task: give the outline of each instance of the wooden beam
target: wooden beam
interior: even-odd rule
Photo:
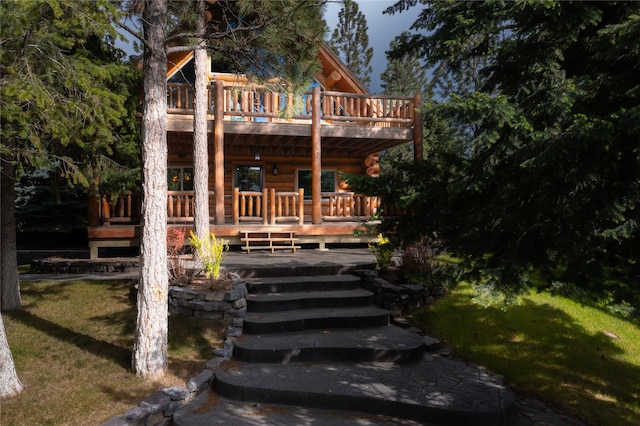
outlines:
[[[312,224],[321,224],[321,143],[320,100],[320,88],[316,86],[312,90],[312,121],[311,128],[312,150]]]
[[[215,199],[215,225],[224,225],[225,221],[224,202],[224,110],[224,82],[218,80],[215,83],[214,122],[214,152],[215,172],[214,177]]]
[[[326,78],[325,83],[325,88],[326,90],[330,90],[336,82],[340,80],[342,77],[341,73],[339,71],[335,70]]]

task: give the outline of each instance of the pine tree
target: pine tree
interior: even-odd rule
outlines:
[[[118,18],[112,3],[105,1],[87,1],[65,2],[53,0],[46,2],[0,2],[0,14],[3,18],[0,33],[2,48],[0,52],[0,75],[2,123],[0,130],[1,173],[0,186],[1,198],[0,279],[1,311],[21,308],[16,256],[15,209],[15,185],[16,175],[26,169],[43,167],[58,168],[58,172],[78,183],[88,186],[89,182],[82,169],[80,157],[91,159],[100,150],[107,150],[116,139],[115,128],[120,125],[125,110],[126,93],[120,83],[124,65],[113,54],[113,41],[116,35],[111,23]],[[9,378],[11,362],[9,348],[3,342],[0,348],[3,367],[0,371],[1,393],[19,391],[19,384]]]
[[[368,87],[371,82],[371,77],[372,69],[371,62],[373,55],[373,48],[369,46],[368,28],[365,15],[360,11],[357,3],[353,0],[344,0],[342,7],[338,15],[338,25],[334,30],[328,44],[332,49],[343,61],[365,87]]]
[[[381,85],[384,94],[388,95],[405,96],[411,96],[416,93],[421,93],[425,95],[425,99],[430,98],[430,89],[428,86],[426,68],[420,61],[416,52],[408,52],[401,57],[394,57],[387,53],[387,66],[385,70],[381,75]],[[389,48],[391,52],[399,48],[402,43],[410,34],[405,31],[390,42]]]
[[[0,2],[0,11],[4,24],[0,26],[2,49],[0,53],[1,86],[0,106],[2,117],[0,152],[2,156],[2,257],[1,262],[2,310],[20,309],[19,291],[15,253],[15,178],[25,169],[42,167],[57,168],[59,174],[85,186],[91,184],[82,166],[90,162],[100,152],[107,152],[118,138],[115,130],[127,113],[124,107],[127,93],[122,81],[123,71],[127,68],[114,51],[112,44],[116,34],[111,24],[116,18],[117,12],[109,1],[88,1],[66,2],[53,0],[49,2]]]
[[[415,172],[406,172],[406,179],[388,184],[393,196],[415,212],[414,222],[394,228],[405,237],[436,232],[450,250],[459,253],[489,285],[511,290],[525,288],[528,270],[536,270],[548,283],[559,281],[608,294],[618,302],[634,300],[638,305],[636,260],[640,255],[640,204],[640,106],[639,3],[630,2],[524,2],[515,8],[513,3],[422,1],[422,10],[412,28],[421,31],[408,39],[402,48],[416,49],[429,66],[434,68],[442,100],[428,112],[446,121],[455,144],[434,147],[430,163]],[[417,3],[407,0],[396,3],[390,11],[401,11]]]

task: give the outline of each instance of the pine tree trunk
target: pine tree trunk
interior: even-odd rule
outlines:
[[[203,39],[198,44],[200,48],[195,50],[195,85],[193,146],[194,146],[194,220],[195,233],[200,239],[209,238],[209,205],[208,188],[209,172],[208,167],[207,106],[208,100],[207,85],[208,81],[207,72],[207,54],[204,48],[205,43]],[[205,5],[204,0],[197,0],[197,34],[204,36],[206,32]]]
[[[15,206],[15,168],[13,155],[10,154],[6,156],[2,155],[2,170],[0,174],[0,301],[0,311],[4,312],[21,308],[21,301],[17,266]]]
[[[144,93],[141,131],[142,135],[143,197],[141,220],[140,271],[137,305],[137,319],[132,364],[136,375],[147,379],[154,380],[164,375],[168,369],[167,348],[168,318],[168,284],[166,232],[167,228],[167,191],[166,88],[167,58],[165,43],[167,22],[167,4],[165,0],[146,0],[143,18],[144,36],[146,40],[143,69]]]
[[[22,392],[23,386],[17,375],[14,362],[6,336],[2,317],[0,314],[0,397],[6,397]]]

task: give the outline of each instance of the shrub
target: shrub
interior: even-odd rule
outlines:
[[[187,260],[185,257],[186,251],[184,243],[186,232],[186,230],[182,228],[170,228],[167,233],[167,243],[168,265],[169,281],[171,285],[183,286],[191,283],[195,270],[187,266]]]
[[[213,279],[220,279],[220,267],[225,254],[229,249],[229,247],[225,240],[221,239],[218,240],[212,232],[208,238],[200,238],[191,231],[190,234],[189,240],[196,250],[199,258],[203,265],[203,268],[206,276]]]
[[[383,234],[379,234],[377,243],[369,242],[368,246],[371,251],[375,256],[377,265],[380,270],[385,271],[390,267],[394,251],[389,239],[383,236]]]

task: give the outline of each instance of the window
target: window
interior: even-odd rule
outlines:
[[[193,191],[193,167],[168,167],[168,178],[167,182],[169,191]]]
[[[311,199],[312,195],[312,171],[310,170],[298,169],[297,176],[298,188],[304,188],[305,199]],[[321,192],[336,192],[336,174],[335,170],[321,170]]]
[[[262,166],[239,165],[235,167],[235,186],[239,188],[242,191],[262,191],[263,173]]]

